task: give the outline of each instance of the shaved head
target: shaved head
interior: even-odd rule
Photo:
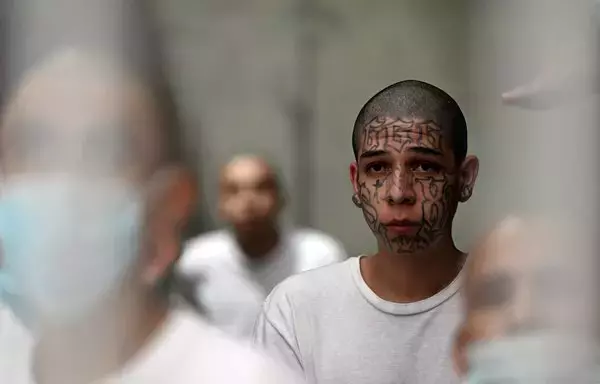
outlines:
[[[30,167],[35,163],[46,169],[53,167],[86,173],[93,172],[113,172],[143,179],[152,173],[160,163],[163,150],[161,140],[161,116],[149,88],[116,67],[103,57],[74,49],[65,49],[54,54],[27,73],[6,106],[3,123],[2,142],[8,144],[0,146],[4,159],[4,168],[10,171],[16,171],[23,167]],[[39,156],[42,152],[35,143],[48,135],[44,130],[61,136],[47,156]],[[30,145],[34,147],[30,154],[22,149]],[[87,156],[81,157],[82,145]],[[93,141],[93,146],[84,146]]]
[[[257,155],[246,154],[236,156],[229,161],[221,170],[221,180],[230,179],[254,179],[263,177],[268,179],[272,179],[275,184],[276,176],[274,170],[268,162],[263,158]]]
[[[471,197],[479,167],[478,159],[474,156],[467,156],[466,123],[459,106],[448,94],[433,85],[414,80],[406,80],[387,87],[368,100],[358,114],[353,131],[352,143],[355,159],[350,166],[350,176],[354,190],[353,202],[362,210],[367,223],[377,239],[379,248],[397,254],[423,254],[428,250],[452,241],[452,222],[459,203],[465,202]],[[405,221],[414,225],[411,233],[399,233],[393,229],[392,222]]]
[[[220,208],[223,219],[230,224],[239,229],[258,225],[262,223],[271,223],[276,220],[281,206],[281,193],[279,180],[273,166],[267,160],[257,155],[246,154],[237,156],[232,159],[222,168],[220,178]]]
[[[442,90],[430,84],[416,80],[406,80],[388,86],[369,99],[359,112],[354,125],[352,139],[352,145],[355,157],[357,158],[360,150],[359,145],[361,136],[366,126],[375,119],[382,118],[393,118],[400,119],[404,118],[428,120],[436,123],[444,132],[452,146],[457,164],[460,164],[467,154],[467,126],[465,118],[459,106],[453,98]]]

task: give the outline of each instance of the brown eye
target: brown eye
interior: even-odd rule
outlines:
[[[430,162],[421,162],[419,163],[414,165],[413,169],[417,172],[432,173],[437,173],[441,171],[443,167],[438,164]]]
[[[372,163],[368,165],[367,164],[366,171],[367,173],[372,174],[381,174],[386,172],[387,171],[387,167],[382,163]]]

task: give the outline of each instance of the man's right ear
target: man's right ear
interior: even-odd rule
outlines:
[[[355,206],[359,208],[362,208],[362,203],[359,197],[358,173],[358,166],[356,161],[353,161],[350,165],[349,170],[350,178],[351,184],[352,182],[353,190],[352,201]]]

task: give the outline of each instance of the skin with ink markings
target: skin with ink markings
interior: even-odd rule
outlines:
[[[379,246],[393,253],[412,253],[422,251],[439,242],[447,233],[456,209],[460,191],[453,153],[441,127],[435,121],[411,117],[396,118],[379,115],[364,127],[359,144],[356,181],[358,199],[367,223],[377,238]],[[396,231],[397,225],[408,226],[407,230]]]
[[[458,204],[469,200],[478,174],[478,158],[468,154],[467,122],[459,106],[451,96],[436,86],[417,80],[403,80],[384,88],[368,100],[357,115],[352,131],[352,147],[355,158],[349,168],[354,193],[351,201],[360,209],[378,244],[377,253],[360,258],[360,270],[366,284],[383,300],[398,303],[416,302],[431,297],[445,288],[455,280],[462,268],[466,255],[456,247],[452,238],[452,223]]]

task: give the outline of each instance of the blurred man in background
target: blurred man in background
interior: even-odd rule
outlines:
[[[273,287],[289,276],[346,259],[344,248],[333,238],[316,230],[287,228],[281,225],[280,215],[285,203],[283,187],[272,166],[263,158],[253,155],[243,155],[233,158],[222,170],[220,180],[219,211],[229,228],[202,235],[188,243],[179,265],[179,272],[189,279],[196,279],[196,300],[214,324],[234,335],[245,338],[251,336],[254,324],[264,300]]]
[[[179,135],[156,52],[146,51],[157,42],[145,32],[145,6],[131,1],[46,1],[35,4],[21,0],[1,15],[12,22],[10,51],[4,55],[3,111],[0,129],[0,153],[2,185],[0,200],[0,384],[169,383],[273,383],[292,382],[289,376],[257,353],[234,342],[202,321],[194,312],[168,304],[172,265],[180,253],[180,234],[192,212],[196,184],[184,165]],[[35,14],[45,17],[42,24]]]
[[[378,241],[378,252],[370,256],[360,256],[342,263],[292,277],[275,288],[267,300],[256,327],[255,342],[307,378],[308,382],[323,384],[335,383],[358,384],[386,383],[453,384],[459,380],[452,367],[451,356],[453,335],[461,317],[460,286],[460,274],[466,255],[455,247],[452,237],[452,223],[458,204],[470,199],[478,172],[478,159],[467,155],[467,124],[458,104],[442,90],[424,82],[410,80],[393,84],[373,96],[359,112],[351,135],[356,161],[350,165],[350,175],[354,188],[353,202],[362,210],[367,223]]]

